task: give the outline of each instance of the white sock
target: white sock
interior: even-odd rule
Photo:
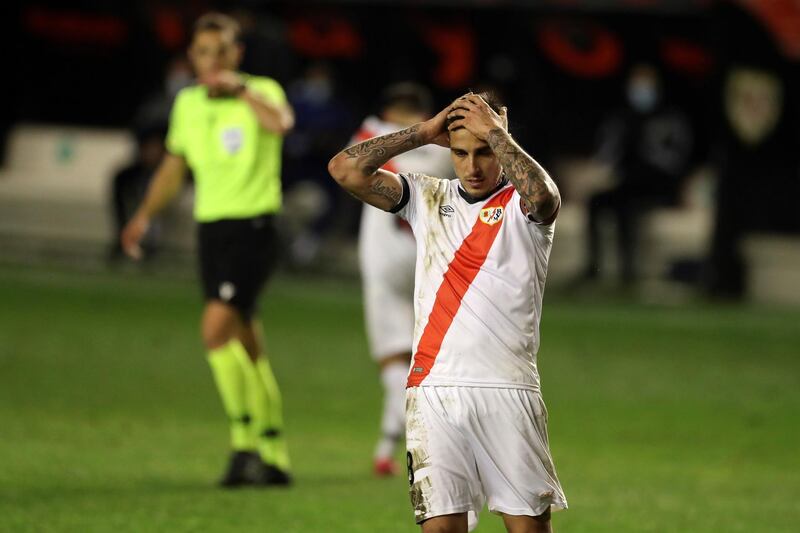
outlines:
[[[381,378],[384,389],[384,403],[381,424],[382,435],[375,450],[375,458],[393,458],[397,445],[403,437],[405,432],[405,393],[408,370],[407,363],[393,363],[382,369]]]

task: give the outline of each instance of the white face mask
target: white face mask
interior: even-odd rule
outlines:
[[[659,95],[657,89],[652,83],[637,81],[629,84],[627,88],[627,95],[629,103],[636,111],[643,112],[648,112],[653,110],[657,103]]]

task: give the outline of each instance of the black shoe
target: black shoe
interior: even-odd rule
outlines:
[[[273,465],[267,464],[262,462],[260,472],[256,484],[263,486],[279,486],[286,487],[292,484],[292,479],[289,473],[280,469]]]
[[[260,457],[257,453],[248,451],[236,451],[231,454],[227,470],[219,482],[219,486],[227,488],[233,488],[256,483],[261,478],[262,465]]]

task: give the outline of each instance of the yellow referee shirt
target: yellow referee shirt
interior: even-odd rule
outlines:
[[[279,211],[281,204],[281,185],[280,181],[282,136],[261,128],[253,109],[244,101],[234,97],[209,98],[206,87],[198,85],[182,89],[177,96],[171,113],[166,145],[170,153],[184,157],[193,173],[195,181],[194,218],[200,222],[209,222],[222,219],[245,218]],[[250,76],[246,80],[247,88],[274,104],[283,105],[286,101],[285,93],[277,82],[269,78]]]

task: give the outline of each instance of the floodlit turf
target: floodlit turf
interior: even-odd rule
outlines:
[[[380,407],[377,374],[365,352],[358,285],[348,282],[279,278],[264,299],[263,315],[276,373],[284,392],[288,430],[297,483],[291,490],[220,491],[212,486],[226,459],[226,427],[196,331],[200,299],[192,282],[130,276],[74,274],[0,267],[0,531],[144,531],[415,532],[404,479],[376,480],[370,474],[370,456]],[[551,445],[571,509],[553,516],[557,532],[705,532],[798,531],[800,509],[800,311],[704,306],[673,308],[604,301],[570,301],[546,295],[540,367],[549,412]],[[478,531],[502,531],[500,520],[484,511]]]

